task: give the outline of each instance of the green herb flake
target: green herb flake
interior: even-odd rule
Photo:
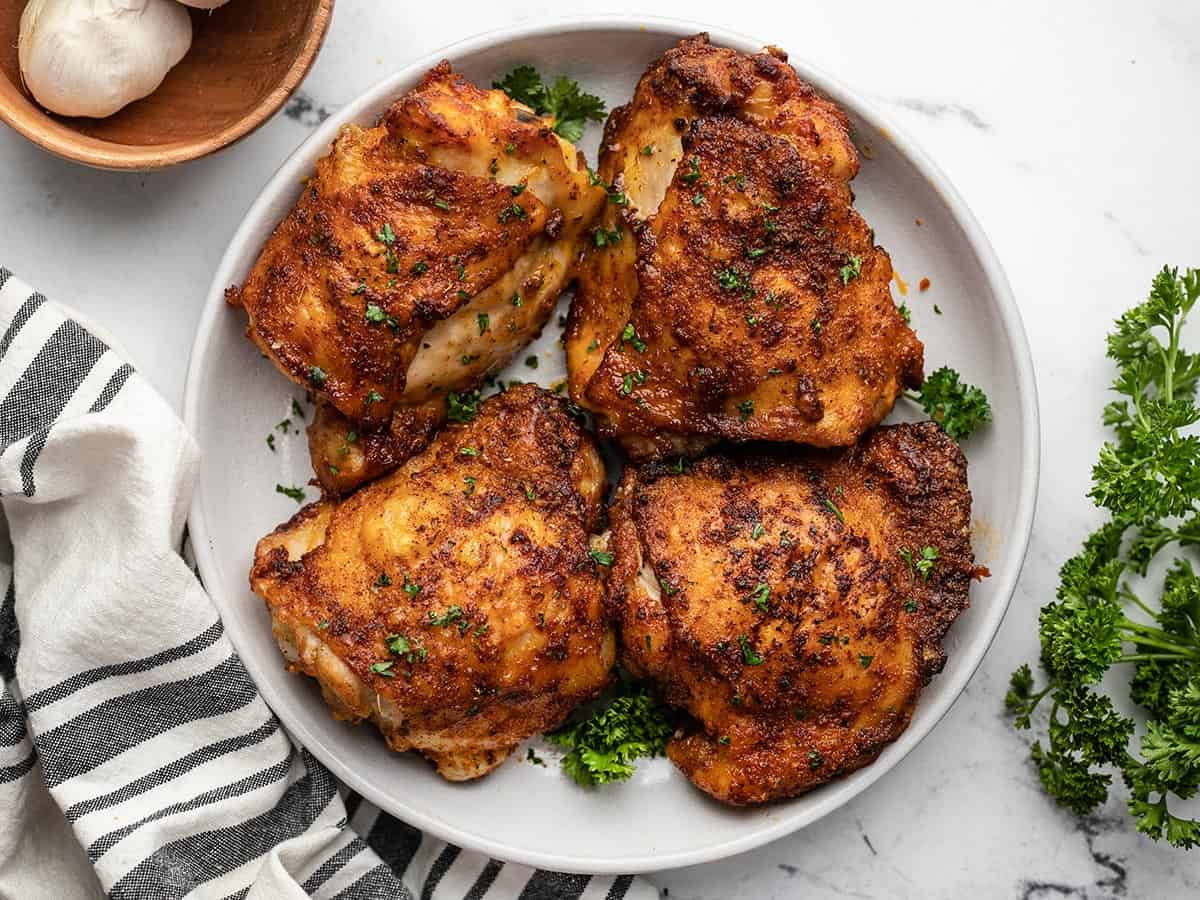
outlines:
[[[275,491],[280,494],[285,495],[299,504],[304,502],[305,498],[304,490],[299,487],[286,487],[280,484],[276,484]]]
[[[754,648],[745,635],[739,635],[737,639],[740,647],[743,663],[747,666],[758,666],[764,664],[764,659]]]
[[[862,264],[862,258],[856,255],[851,255],[845,265],[840,268],[839,272],[843,285],[848,284],[851,280],[859,278],[861,274]]]

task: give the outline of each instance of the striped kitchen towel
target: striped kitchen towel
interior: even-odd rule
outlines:
[[[249,679],[200,583],[178,551],[197,470],[198,449],[168,405],[116,351],[61,309],[0,268],[0,545],[0,591],[0,900],[112,898],[486,898],[646,900],[657,892],[637,879],[565,875],[504,863],[425,836],[349,792],[284,731]]]

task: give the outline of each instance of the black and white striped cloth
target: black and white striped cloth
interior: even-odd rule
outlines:
[[[425,836],[341,787],[324,767],[288,737],[251,683],[201,585],[178,551],[197,468],[198,450],[169,406],[120,355],[69,315],[0,267],[0,527],[8,533],[0,573],[0,900],[95,898],[389,898],[647,900],[657,893],[639,879],[565,875],[504,863]]]

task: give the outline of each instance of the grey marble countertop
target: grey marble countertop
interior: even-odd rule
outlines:
[[[673,0],[637,11],[709,21],[769,40],[835,75],[874,101],[913,135],[945,170],[978,216],[1006,267],[1031,340],[1042,406],[1043,474],[1037,519],[1025,571],[1006,621],[980,670],[946,719],[913,753],[875,786],[816,825],[758,850],[726,861],[650,876],[663,892],[681,900],[853,897],[1171,898],[1200,895],[1200,860],[1138,837],[1124,813],[1120,791],[1099,814],[1082,821],[1054,807],[1040,791],[1020,737],[1000,713],[1007,675],[1020,662],[1036,658],[1036,611],[1054,592],[1057,568],[1100,517],[1085,498],[1091,462],[1104,435],[1098,418],[1111,372],[1103,356],[1103,335],[1112,317],[1143,296],[1161,264],[1200,265],[1200,5],[1182,2],[1016,2],[993,4],[916,0],[906,4],[820,0],[795,5],[746,0],[736,9],[708,0]],[[632,10],[573,2],[456,3],[450,15],[406,12],[407,5],[340,0],[323,54],[292,103],[257,134],[212,158],[153,175],[116,175],[88,170],[51,158],[8,130],[0,129],[0,260],[49,295],[73,305],[111,331],[172,403],[181,401],[187,356],[210,278],[237,223],[271,172],[320,119],[384,75],[417,56],[477,31],[551,16]]]

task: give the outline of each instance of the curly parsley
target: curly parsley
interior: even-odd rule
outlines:
[[[1116,440],[1104,444],[1092,473],[1091,499],[1110,513],[1110,520],[1087,538],[1080,553],[1062,565],[1056,599],[1042,608],[1038,622],[1045,684],[1040,689],[1028,664],[1012,674],[1005,704],[1019,729],[1037,728],[1046,739],[1033,741],[1030,754],[1044,789],[1063,806],[1082,816],[1106,801],[1114,772],[1120,774],[1128,789],[1127,807],[1140,832],[1184,849],[1200,845],[1200,821],[1173,814],[1172,805],[1200,793],[1200,578],[1186,559],[1178,557],[1169,565],[1157,600],[1147,597],[1143,582],[1131,587],[1129,576],[1144,576],[1151,561],[1170,544],[1193,545],[1200,540],[1200,438],[1183,430],[1200,420],[1195,391],[1200,377],[1200,355],[1186,352],[1179,342],[1186,318],[1200,297],[1200,270],[1163,269],[1155,276],[1149,298],[1120,317],[1108,337],[1107,355],[1119,366],[1113,390],[1122,397],[1104,407],[1103,422],[1113,428]],[[1129,697],[1148,718],[1138,738],[1134,720],[1121,714],[1100,681],[1120,662],[1134,666]],[[1050,709],[1034,716],[1046,698]]]
[[[670,711],[644,688],[622,682],[615,697],[586,718],[544,735],[550,742],[568,751],[561,761],[562,769],[581,785],[597,785],[628,779],[635,770],[634,761],[641,757],[653,757],[662,754],[674,730]]]
[[[575,142],[581,138],[587,121],[602,121],[606,110],[605,102],[598,96],[582,92],[578,82],[565,76],[560,76],[548,87],[535,67],[524,65],[515,68],[501,80],[492,84],[493,88],[503,90],[510,98],[531,108],[539,115],[548,116],[553,119],[553,130],[568,141]]]
[[[992,412],[987,396],[980,388],[961,382],[958,372],[948,367],[941,367],[926,378],[918,393],[906,393],[908,398],[919,404],[947,435],[957,442],[961,442],[978,428],[992,421]]]

